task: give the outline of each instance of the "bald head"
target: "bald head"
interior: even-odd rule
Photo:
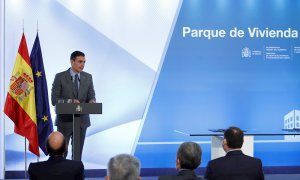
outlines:
[[[48,136],[47,145],[47,150],[51,157],[52,156],[63,155],[63,154],[66,150],[66,144],[65,139],[62,133],[58,132],[59,131],[54,131]]]

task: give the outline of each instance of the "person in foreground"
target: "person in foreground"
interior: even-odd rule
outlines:
[[[208,180],[264,180],[264,176],[262,168],[262,163],[260,159],[255,158],[245,155],[241,150],[244,140],[244,135],[242,130],[237,127],[229,127],[224,133],[223,148],[226,153],[225,157],[222,157],[209,161],[207,167],[206,171],[205,176]]]
[[[120,154],[111,158],[108,163],[107,172],[107,176],[104,178],[107,180],[139,180],[141,179],[140,174],[140,163],[138,159],[128,154]]]
[[[96,103],[95,92],[93,84],[92,75],[88,73],[83,71],[86,61],[84,52],[79,51],[75,51],[71,53],[70,60],[71,67],[67,70],[56,74],[52,87],[51,96],[52,105],[54,106],[61,101],[71,101],[74,103]],[[68,146],[71,136],[73,140],[73,116],[69,114],[60,114],[56,116],[55,125],[57,126],[57,130],[61,132],[65,137]],[[82,156],[83,145],[84,147],[85,136],[87,129],[90,125],[90,119],[89,114],[81,114],[80,117],[80,160]],[[68,152],[66,151],[65,156],[66,157]]]
[[[176,161],[176,168],[178,172],[178,174],[173,176],[161,176],[160,175],[159,180],[169,180],[173,179],[178,180],[203,180],[203,178],[199,177],[198,178],[196,174],[194,171],[200,164],[201,163],[201,159],[202,151],[200,147],[197,143],[191,142],[185,142],[180,145],[180,146],[177,152]]]
[[[46,148],[50,156],[48,160],[40,162],[34,163],[30,163],[28,170],[30,180],[84,180],[84,167],[82,162],[80,161],[68,160],[63,157],[67,147],[65,139],[62,133],[55,131],[50,134],[47,140]]]

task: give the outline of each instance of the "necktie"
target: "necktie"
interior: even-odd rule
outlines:
[[[78,92],[79,88],[78,83],[78,74],[75,75],[74,84],[73,83],[74,87],[75,97],[77,100],[78,96]]]

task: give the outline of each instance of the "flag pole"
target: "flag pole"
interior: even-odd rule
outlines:
[[[37,34],[39,30],[38,27],[38,19],[37,21]],[[39,156],[37,156],[37,162],[39,162]]]
[[[25,167],[25,172],[24,170],[25,174],[25,179],[27,179],[27,152],[26,145],[27,147],[26,137],[24,136],[25,145],[24,149],[25,149],[24,153]],[[24,18],[22,21],[22,30],[24,34]]]
[[[24,137],[25,143],[25,152],[24,156],[25,162],[25,179],[27,179],[27,152],[26,145],[27,147],[26,137]]]

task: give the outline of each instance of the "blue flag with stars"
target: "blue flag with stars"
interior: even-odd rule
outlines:
[[[36,110],[37,121],[38,137],[39,146],[43,151],[45,155],[48,155],[48,152],[46,150],[46,141],[50,133],[53,132],[53,125],[49,107],[48,91],[47,86],[46,75],[44,69],[42,54],[40,44],[39,37],[37,33],[37,35],[30,55],[30,58],[34,79]]]

